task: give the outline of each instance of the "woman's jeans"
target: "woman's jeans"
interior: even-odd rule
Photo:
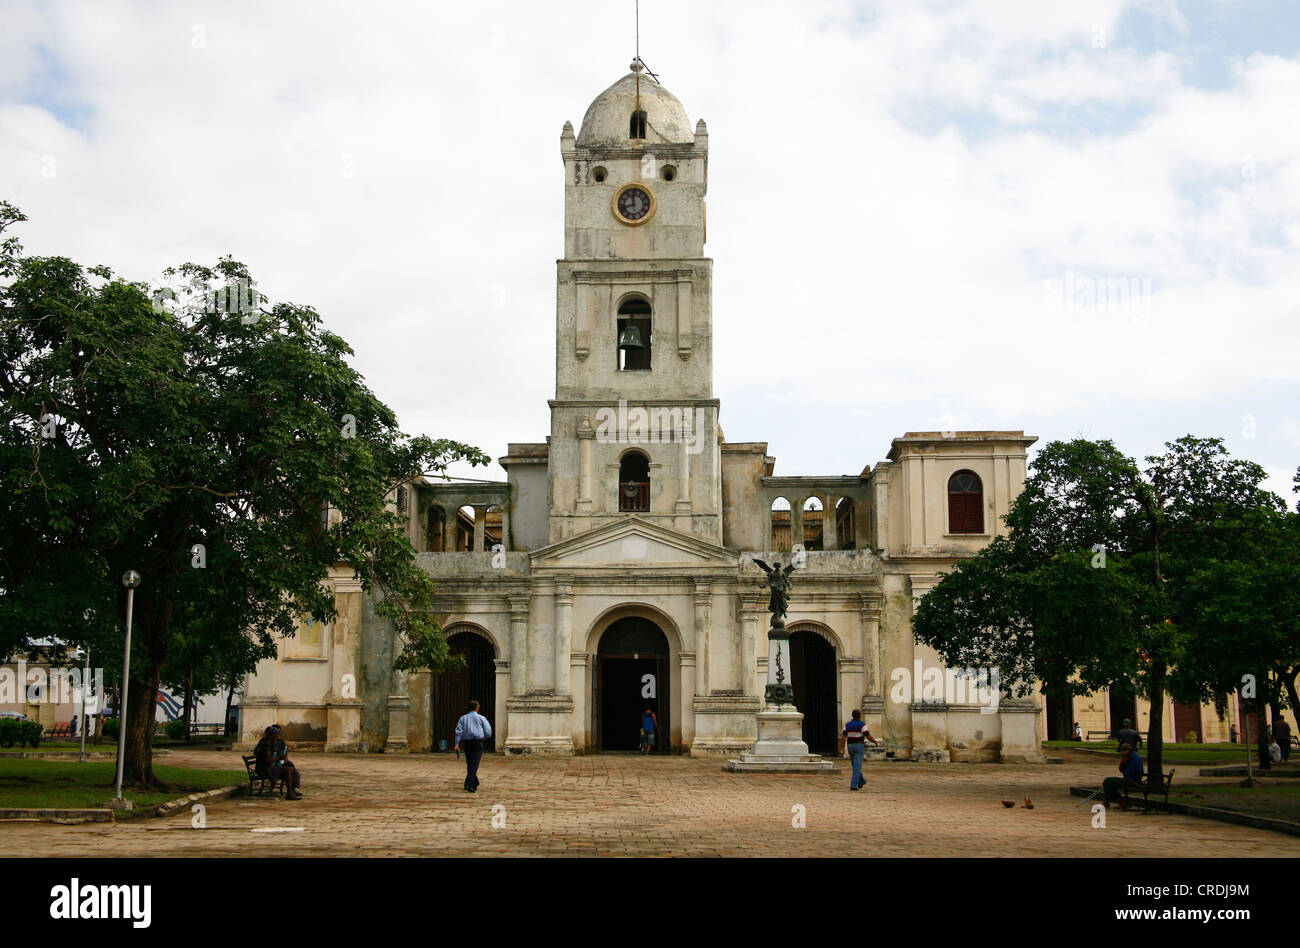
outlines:
[[[862,764],[865,752],[865,743],[848,743],[847,750],[852,766],[851,789],[859,788],[865,784],[862,772]]]

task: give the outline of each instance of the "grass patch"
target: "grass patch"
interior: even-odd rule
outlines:
[[[1208,765],[1220,765],[1241,762],[1244,766],[1246,749],[1242,744],[1219,743],[1211,744],[1169,742],[1162,745],[1162,758],[1165,764],[1174,763],[1202,763]],[[1086,742],[1070,741],[1043,741],[1045,748],[1062,749],[1077,749],[1118,753],[1118,745],[1115,740]],[[1148,745],[1144,742],[1137,750],[1144,760],[1148,757]]]
[[[1235,784],[1225,785],[1189,784],[1180,788],[1176,777],[1169,796],[1170,801],[1192,805],[1212,807],[1300,823],[1300,786],[1294,786],[1280,781],[1276,783],[1265,781],[1252,788],[1246,788]]]
[[[0,808],[99,808],[112,798],[116,764],[112,761],[51,761],[0,758]],[[165,790],[145,793],[124,788],[123,795],[138,807],[150,808],[188,794],[246,782],[246,771],[185,768],[154,765],[154,775],[169,786]]]

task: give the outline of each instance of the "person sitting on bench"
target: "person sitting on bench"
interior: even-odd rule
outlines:
[[[1124,805],[1121,799],[1121,791],[1125,789],[1141,788],[1141,781],[1144,775],[1142,759],[1128,743],[1120,745],[1120,758],[1119,769],[1122,776],[1104,778],[1102,785],[1103,803],[1108,809],[1112,802],[1116,803],[1119,809],[1123,809]]]
[[[287,747],[279,736],[282,728],[277,724],[266,728],[264,735],[257,745],[254,753],[257,776],[283,780],[287,789],[285,800],[297,800],[303,798],[299,791],[300,775],[296,767],[287,757]]]

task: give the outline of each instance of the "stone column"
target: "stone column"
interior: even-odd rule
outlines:
[[[758,642],[760,634],[764,631],[759,623],[762,617],[762,600],[759,594],[744,593],[740,595],[741,639],[741,687],[745,695],[754,695],[762,699],[766,674],[764,669],[762,678],[759,677],[758,660]]]
[[[790,549],[794,549],[795,544],[803,544],[804,537],[803,532],[803,513],[802,506],[807,498],[792,498],[790,512]]]
[[[694,588],[694,633],[696,656],[696,695],[701,696],[709,695],[710,690],[709,666],[710,662],[709,650],[711,631],[711,583],[707,581],[697,581]]]
[[[677,318],[678,356],[684,360],[689,359],[694,338],[692,317],[693,313],[691,270],[682,270],[677,272]]]
[[[529,657],[526,667],[525,681],[526,685],[525,694],[554,694],[556,685],[554,660],[547,662],[555,645],[555,587],[553,582],[538,580],[533,582],[528,622],[526,651]]]
[[[571,737],[575,751],[579,753],[583,753],[590,742],[587,726],[588,717],[587,710],[587,698],[590,693],[588,682],[588,671],[590,654],[586,652],[570,652],[570,684],[572,689],[574,706],[571,718]]]
[[[554,657],[555,695],[566,695],[571,693],[570,675],[572,642],[572,614],[574,599],[571,582],[563,581],[556,584],[555,603],[555,653]]]
[[[327,703],[327,722],[326,751],[354,752],[360,750],[362,707],[360,696],[360,655],[362,612],[365,607],[360,581],[348,580],[335,580],[335,593],[338,616],[331,628],[331,688]]]
[[[881,615],[880,594],[861,594],[859,612],[863,661],[864,695],[878,700],[882,695],[879,630]]]
[[[407,731],[410,702],[408,690],[408,676],[405,671],[394,669],[392,677],[392,689],[387,701],[388,721],[388,734],[384,748],[385,753],[406,753],[409,749]]]
[[[495,747],[497,753],[504,753],[505,744],[509,736],[509,724],[507,706],[507,692],[511,686],[512,662],[496,658],[494,662],[495,684],[495,697],[492,722],[494,729]]]
[[[595,432],[584,419],[578,428],[577,434],[579,442],[579,489],[576,507],[576,512],[580,514],[590,514],[593,508],[592,495],[592,455]]]
[[[456,552],[458,548],[457,544],[459,508],[444,505],[444,541],[443,548],[444,552]]]
[[[688,511],[691,503],[690,494],[690,458],[689,445],[684,433],[679,433],[680,437],[679,447],[680,453],[680,469],[678,481],[677,503],[681,512],[681,506],[685,505]]]
[[[485,548],[486,504],[475,504],[472,509],[474,510],[475,518],[473,540],[473,548],[475,552],[483,552]]]
[[[693,744],[696,732],[695,723],[694,698],[690,682],[699,680],[696,673],[697,663],[695,652],[682,651],[679,655],[681,688],[678,701],[680,714],[680,730],[683,747]]]
[[[526,594],[513,594],[508,596],[510,607],[509,669],[510,673],[509,695],[515,696],[522,695],[527,691],[526,676],[527,643],[530,596]]]
[[[407,680],[407,692],[410,699],[407,720],[407,733],[408,749],[413,753],[421,753],[431,751],[433,744],[431,709],[431,694],[432,674],[427,669],[409,673]]]
[[[836,519],[837,513],[836,506],[836,498],[828,493],[825,498],[825,502],[823,510],[823,549],[828,551],[839,549],[839,545]]]

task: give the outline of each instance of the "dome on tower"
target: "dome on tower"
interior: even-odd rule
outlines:
[[[692,143],[694,139],[692,127],[684,107],[676,97],[639,69],[640,63],[634,63],[631,71],[599,95],[587,109],[575,144],[581,146],[611,146],[635,143]],[[645,112],[643,129],[637,123],[638,79],[640,111]]]

